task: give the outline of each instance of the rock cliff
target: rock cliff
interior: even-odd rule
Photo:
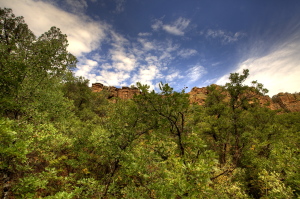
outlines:
[[[99,83],[95,83],[93,84],[92,85],[92,92],[100,92],[104,90],[108,92],[108,98],[119,97],[117,98],[126,99],[132,99],[134,95],[136,95],[140,94],[140,92],[138,88],[132,87],[126,87],[118,88],[111,86],[104,86],[103,84]]]
[[[291,112],[300,112],[300,93],[291,94],[289,93],[279,93],[271,98],[268,96],[257,96],[258,101],[262,105],[267,105],[270,109],[275,110],[281,110]],[[118,88],[109,86],[105,86],[100,83],[93,83],[92,86],[92,92],[100,92],[104,90],[108,91],[108,98],[117,97],[123,99],[132,99],[134,95],[138,95],[141,93],[139,89],[134,87],[126,87]],[[204,105],[206,98],[209,93],[208,87],[197,88],[199,87],[195,87],[188,93],[190,96],[190,102],[195,103],[200,105]]]
[[[266,96],[261,95],[257,96],[256,97],[261,105],[267,105],[270,109],[275,110],[281,110],[291,112],[300,112],[300,93],[291,94],[289,93],[280,93],[270,98],[269,96],[265,95]],[[209,90],[205,87],[201,88],[195,87],[189,92],[190,96],[190,102],[192,103],[196,103],[200,105],[204,105],[207,94],[209,94]]]
[[[277,104],[283,109],[287,111],[294,112],[300,112],[300,93],[296,93],[292,94],[288,93],[280,93],[276,95],[275,94],[272,98],[272,101]]]

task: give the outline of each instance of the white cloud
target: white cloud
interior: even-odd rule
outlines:
[[[203,75],[207,73],[206,69],[202,66],[201,65],[197,65],[195,66],[194,66],[188,69],[186,73],[186,77],[188,78],[188,84],[194,83],[195,82],[200,79]]]
[[[179,71],[175,71],[173,72],[172,72],[165,77],[167,82],[169,83],[173,83],[172,82],[177,80],[183,78],[183,76],[179,74],[181,73]]]
[[[178,52],[177,54],[182,57],[185,58],[187,58],[193,56],[197,54],[197,51],[193,49],[183,49],[179,51]]]
[[[129,72],[135,69],[137,65],[137,61],[134,54],[130,52],[125,48],[130,43],[124,37],[120,35],[115,32],[111,31],[112,39],[113,42],[112,45],[113,48],[109,51],[110,55],[110,60],[111,58],[113,68],[116,70],[121,71],[125,71]]]
[[[82,76],[88,78],[89,76],[98,64],[96,61],[88,59],[82,59],[77,65],[77,70],[75,71],[75,75],[78,76]]]
[[[184,31],[188,26],[190,22],[190,20],[180,17],[181,18],[178,18],[175,22],[171,24],[163,25],[163,27],[162,28],[169,33],[172,34],[180,36],[183,36],[184,35]]]
[[[150,55],[146,57],[145,60],[148,64],[149,65],[155,65],[153,64],[157,65],[158,63],[158,57],[156,56]]]
[[[205,87],[214,83],[217,81],[217,78],[209,79],[206,80],[202,83],[203,86],[202,87]],[[200,87],[201,87],[201,86]]]
[[[101,64],[98,70],[91,71],[90,78],[92,78],[91,83],[98,82],[102,83],[109,86],[124,86],[131,76],[130,75],[132,72],[134,75],[137,65],[137,59],[135,55],[130,50],[130,42],[125,38],[121,35],[111,29],[109,32],[110,38],[110,43],[111,47],[108,51],[108,54],[105,59],[101,59],[101,57],[98,53],[95,58],[97,58],[101,60]]]
[[[141,66],[138,71],[138,73],[133,76],[132,80],[132,84],[134,84],[137,82],[139,82],[143,84],[148,84],[150,87],[150,89],[154,89],[153,80],[158,79],[162,77],[160,71],[157,66],[153,65],[148,65],[150,66]]]
[[[67,9],[74,13],[84,12],[85,10],[88,6],[87,2],[85,1],[87,0],[75,0],[77,1],[71,0],[64,0],[65,3],[67,8],[69,8]]]
[[[131,50],[136,56],[136,60],[143,65],[147,63],[149,65],[155,65],[161,69],[159,70],[161,70],[168,65],[171,61],[175,59],[177,55],[177,50],[178,50],[180,46],[176,44],[171,40],[168,40],[160,42],[155,40],[151,40],[147,38],[139,38],[136,40],[140,43],[133,45],[132,49]]]
[[[148,51],[154,49],[155,48],[155,44],[145,39],[139,38],[138,40],[142,45],[144,50]]]
[[[137,36],[144,36],[142,37],[147,36],[151,36],[152,34],[153,33],[145,32],[141,32],[137,34],[139,35]]]
[[[184,32],[190,23],[190,21],[191,20],[180,17],[177,20],[170,24],[162,24],[164,23],[160,20],[156,20],[154,24],[151,25],[152,29],[156,31],[160,29],[162,29],[171,34],[179,36],[182,36],[186,33]]]
[[[251,81],[256,80],[260,83],[264,84],[265,88],[269,89],[269,95],[272,96],[280,92],[299,92],[300,78],[300,72],[299,68],[300,58],[299,54],[300,50],[300,39],[298,36],[296,40],[291,40],[279,46],[271,52],[265,56],[259,57],[250,58],[240,63],[237,68],[234,72],[242,73],[243,69],[249,69],[250,74],[248,78],[245,83],[249,85]],[[229,81],[228,79],[229,75],[227,75],[220,78],[216,83],[219,84],[224,84]]]
[[[126,38],[110,29],[110,41],[111,47],[106,55],[106,59],[102,59],[99,69],[100,70],[90,70],[89,74],[81,72],[92,81],[90,83],[99,82],[108,85],[115,86],[135,84],[137,81],[150,85],[153,90],[157,82],[161,81],[164,78],[161,71],[166,70],[166,65],[175,58],[177,54],[176,50],[178,50],[179,46],[173,43],[171,39],[163,42],[159,42],[155,40],[151,40],[144,38],[138,38],[136,43],[129,42]],[[88,71],[88,67],[82,67],[81,71]],[[101,59],[97,53],[94,58]],[[168,79],[171,78],[171,74],[169,74]]]
[[[113,68],[113,66],[112,65],[108,63],[105,63],[101,65],[101,69],[104,70],[114,69]]]
[[[115,0],[116,4],[116,8],[115,13],[119,13],[123,12],[125,8],[124,9],[125,0]]]
[[[113,71],[101,70],[99,76],[98,74],[95,78],[96,82],[100,82],[106,85],[111,86],[117,86],[124,85],[124,81],[125,81],[130,77],[129,73],[123,71],[119,71],[117,72]]]
[[[240,32],[232,33],[227,31],[221,30],[216,30],[208,29],[206,33],[206,37],[209,38],[217,38],[221,39],[222,43],[226,44],[238,41],[241,38],[245,36],[245,34]]]
[[[64,11],[47,2],[31,0],[22,1],[20,0],[10,0],[8,1],[1,1],[0,5],[4,7],[13,8],[13,13],[17,16],[24,16],[25,20],[29,27],[36,35],[40,35],[49,30],[53,26],[60,28],[65,35],[66,33],[68,37],[69,45],[68,50],[76,56],[80,56],[84,54],[84,53],[88,53],[97,48],[98,48],[101,42],[106,36],[105,32],[108,27],[104,23],[93,21],[87,17],[82,15],[78,16]],[[81,1],[81,3],[84,7],[84,1]]]
[[[177,50],[177,49],[181,46],[177,44],[173,44],[172,40],[168,40],[166,43],[162,43],[163,46],[160,47],[160,50],[163,51],[172,52]]]
[[[163,23],[161,20],[155,20],[154,24],[151,25],[152,29],[156,31],[157,31],[162,27]]]
[[[173,44],[172,40],[168,40],[168,41],[157,44],[156,43],[156,48],[158,52],[159,55],[160,53],[159,59],[161,66],[165,66],[169,64],[175,57],[176,56],[172,54],[180,47],[180,46],[176,44]]]
[[[128,45],[129,43],[129,41],[121,35],[116,32],[112,30],[111,30],[109,34],[111,35],[111,41],[112,41],[111,45],[116,49],[120,51],[123,51],[124,50],[124,46]]]
[[[120,71],[131,71],[135,69],[136,65],[136,61],[134,56],[132,55],[126,55],[122,52],[114,51],[112,56],[113,66],[116,69]]]
[[[96,60],[97,62],[101,62],[105,61],[105,58],[98,53],[93,53],[91,56],[93,60]]]

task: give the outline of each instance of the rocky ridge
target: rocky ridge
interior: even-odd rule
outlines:
[[[257,96],[259,103],[268,107],[273,110],[282,110],[290,112],[300,112],[300,93],[293,93],[295,94],[287,93],[279,93],[271,98],[266,95]],[[126,87],[118,88],[110,86],[105,86],[100,83],[93,83],[92,86],[92,92],[100,92],[104,90],[108,92],[108,98],[117,97],[123,99],[132,99],[134,95],[137,95],[141,93],[139,89],[135,87]],[[209,93],[207,87],[198,88],[194,86],[188,94],[190,95],[190,102],[195,103],[200,105],[204,105],[206,98]]]
[[[256,97],[261,105],[265,105],[272,110],[281,110],[289,112],[300,112],[300,93],[293,93],[295,94],[287,93],[283,93],[281,92],[271,98],[267,95],[262,95],[256,96]],[[191,103],[196,103],[200,105],[204,105],[205,101],[206,98],[209,93],[209,91],[206,86],[201,88],[195,87],[188,93],[190,95],[190,99]]]
[[[104,86],[103,84],[99,83],[95,83],[93,84],[92,85],[92,92],[99,92],[103,91],[103,90],[108,92],[108,98],[119,97],[117,98],[126,99],[132,99],[134,95],[137,95],[141,93],[139,89],[135,87],[126,87],[118,88],[111,86]]]

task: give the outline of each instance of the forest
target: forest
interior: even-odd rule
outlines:
[[[190,103],[186,90],[176,91],[166,83],[161,83],[159,91],[150,90],[149,85],[135,84],[142,93],[129,100],[116,99],[112,100],[107,99],[108,92],[92,92],[88,80],[81,77],[75,77],[72,72],[76,66],[77,58],[67,51],[68,42],[67,37],[59,28],[53,27],[39,37],[35,36],[21,16],[14,16],[12,9],[0,8],[0,175],[1,199],[24,198],[66,199],[103,198],[175,198],[221,198],[300,198],[300,112],[273,111],[258,103],[255,96],[264,95],[269,91],[259,83],[254,81],[251,87],[244,84],[251,71],[245,69],[242,74],[232,72],[225,86],[208,86],[210,91],[203,106]]]

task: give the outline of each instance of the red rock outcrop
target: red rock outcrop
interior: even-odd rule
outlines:
[[[277,104],[283,109],[287,111],[294,112],[300,112],[300,93],[296,93],[292,94],[288,93],[280,93],[276,95],[275,94],[272,98],[272,101]]]
[[[204,105],[205,101],[206,98],[209,92],[207,88],[208,87],[197,88],[199,87],[195,87],[187,94],[191,95],[189,97],[189,99],[191,103],[195,103],[200,105]]]
[[[280,93],[270,98],[269,96],[257,95],[256,97],[261,105],[265,105],[273,110],[281,110],[291,112],[300,112],[300,93],[291,94],[289,93]],[[92,92],[100,92],[105,89],[108,93],[108,98],[117,97],[123,99],[132,99],[134,95],[138,95],[141,93],[139,89],[134,87],[124,87],[120,88],[104,86],[103,84],[99,83],[93,83],[92,86]],[[188,93],[190,96],[189,98],[191,103],[195,103],[200,105],[204,105],[206,99],[209,92],[206,86],[201,88],[195,87]],[[219,87],[218,85],[215,86]]]
[[[140,90],[138,88],[132,87],[126,87],[118,88],[111,86],[104,86],[103,84],[99,83],[96,83],[92,84],[92,92],[100,92],[104,90],[106,90],[108,93],[108,98],[119,97],[117,98],[126,99],[132,99],[134,95],[136,95],[140,94]]]
[[[272,110],[281,110],[291,112],[300,112],[300,93],[293,94],[287,93],[280,93],[270,98],[269,96],[259,95],[255,96],[259,101],[259,102],[262,106],[264,105],[271,109]],[[190,96],[190,102],[192,103],[196,103],[200,105],[204,105],[208,93],[209,95],[209,91],[206,86],[201,88],[195,87],[189,92]]]

